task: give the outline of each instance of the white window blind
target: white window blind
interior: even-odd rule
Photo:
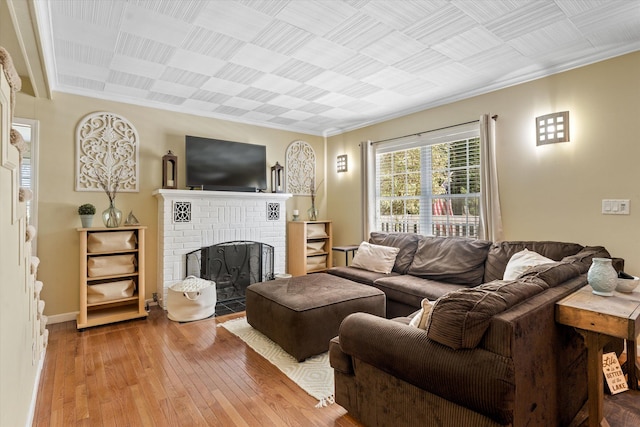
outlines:
[[[379,143],[374,146],[375,160],[375,229],[380,231],[397,232],[410,232],[428,235],[477,237],[479,222],[480,178],[480,148],[478,123],[473,123],[439,131]]]

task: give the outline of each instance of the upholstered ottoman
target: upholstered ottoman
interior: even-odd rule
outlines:
[[[385,296],[383,292],[371,286],[360,284],[325,273],[315,273],[309,275],[256,283],[246,287],[246,314],[248,323],[280,346],[287,352],[299,361],[328,350],[330,340],[337,335],[342,320],[351,313],[364,312],[383,317],[385,316]]]

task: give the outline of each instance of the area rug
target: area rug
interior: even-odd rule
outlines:
[[[287,353],[278,345],[248,324],[245,317],[227,321],[218,325],[225,328],[238,337],[282,372],[310,395],[319,401],[316,407],[321,407],[334,403],[334,381],[333,370],[330,366],[328,352],[309,358],[302,362],[298,362],[295,358]]]

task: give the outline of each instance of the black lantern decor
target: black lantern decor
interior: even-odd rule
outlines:
[[[280,193],[284,192],[283,171],[284,169],[277,161],[276,164],[271,167],[271,193]]]
[[[177,157],[169,150],[168,153],[162,157],[163,172],[162,183],[162,189],[177,189]]]

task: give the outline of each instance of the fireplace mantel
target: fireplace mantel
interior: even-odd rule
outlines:
[[[266,193],[190,190],[157,189],[152,194],[158,199],[158,294],[161,305],[165,306],[167,290],[170,286],[184,278],[186,274],[186,254],[194,250],[215,244],[239,240],[262,242],[274,247],[274,273],[286,273],[286,200],[293,196],[287,193]]]
[[[237,198],[242,199],[246,198],[253,199],[277,199],[285,200],[291,198],[293,194],[285,193],[275,193],[243,192],[221,191],[197,190],[185,190],[163,189],[157,189],[151,194],[157,197],[168,198]]]

